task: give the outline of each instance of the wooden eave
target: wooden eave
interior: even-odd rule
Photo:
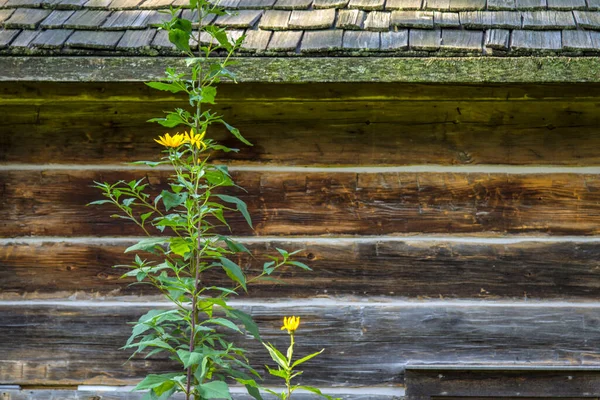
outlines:
[[[433,57],[412,58],[368,57],[240,57],[237,64],[232,68],[237,74],[239,82],[282,83],[355,82],[390,82],[476,84],[489,83],[571,83],[600,82],[600,57]],[[138,82],[163,78],[165,66],[186,67],[184,58],[170,57],[0,57],[0,81],[79,82]]]

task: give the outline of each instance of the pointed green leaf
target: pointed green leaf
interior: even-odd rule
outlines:
[[[253,146],[252,143],[247,140],[243,137],[238,129],[230,125],[224,121],[222,121],[222,122],[231,133],[239,140],[245,144],[249,146]]]
[[[220,261],[223,268],[230,279],[238,283],[242,286],[245,291],[246,289],[246,279],[241,269],[237,264],[230,260],[224,257],[220,257]]]
[[[205,399],[223,399],[232,400],[228,385],[224,382],[220,381],[212,381],[197,386],[197,389],[201,397]]]
[[[162,245],[168,242],[168,239],[162,238],[148,238],[142,240],[136,244],[127,248],[124,253],[127,253],[133,251],[141,250],[143,251],[154,252],[156,246]]]
[[[190,38],[190,34],[180,29],[173,29],[169,31],[169,41],[172,43],[180,50],[189,54],[191,51],[189,43]]]
[[[242,311],[235,309],[225,309],[226,315],[234,318],[241,322],[245,328],[255,339],[260,341],[261,339],[258,327],[250,315]]]
[[[140,390],[149,389],[160,386],[165,382],[169,381],[176,377],[180,376],[180,373],[169,373],[165,374],[150,374],[137,385],[133,390]]]
[[[315,357],[320,354],[325,350],[323,348],[321,351],[317,352],[314,353],[304,357],[296,361],[292,364],[292,368],[293,368]]]
[[[180,92],[184,90],[178,85],[173,83],[153,82],[146,82],[146,85],[157,90],[168,91],[172,93],[176,93]]]
[[[236,197],[231,196],[222,194],[216,194],[215,196],[228,203],[231,203],[236,205],[237,206],[237,210],[241,212],[250,227],[253,227],[251,218],[248,212],[246,203]]]

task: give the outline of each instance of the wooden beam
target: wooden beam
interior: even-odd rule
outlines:
[[[365,386],[402,384],[407,362],[418,363],[493,363],[498,366],[522,363],[533,365],[583,365],[598,366],[600,332],[598,328],[599,303],[527,303],[499,302],[493,303],[471,302],[321,302],[317,300],[300,304],[293,302],[277,302],[273,299],[269,304],[249,303],[241,308],[252,314],[259,325],[263,339],[284,347],[288,338],[280,330],[282,315],[301,315],[302,321],[296,336],[298,356],[326,348],[318,360],[305,364],[303,382],[321,386]],[[149,372],[158,373],[170,370],[170,363],[157,356],[125,363],[128,353],[119,349],[128,337],[130,328],[127,322],[136,320],[150,307],[142,299],[136,304],[95,302],[73,303],[16,302],[0,304],[0,380],[3,384],[60,385],[94,384],[109,385],[132,384]],[[262,345],[244,336],[235,336],[236,344],[249,348],[251,361],[258,367],[270,362]],[[266,384],[278,384],[267,378]]]
[[[263,282],[255,284],[249,290],[250,298],[309,298],[315,296],[382,296],[420,298],[452,298],[497,300],[506,299],[536,300],[547,299],[595,300],[600,286],[600,272],[597,267],[600,256],[600,241],[553,241],[549,242],[519,241],[504,243],[465,240],[461,241],[379,238],[365,239],[317,239],[290,240],[269,238],[245,243],[258,258],[238,257],[234,259],[250,276],[262,269],[265,254],[272,254],[276,247],[301,251],[296,259],[311,266],[312,272],[285,269],[277,276],[278,282]],[[74,242],[66,241],[3,242],[0,248],[0,299],[26,298],[30,299],[75,297],[86,298],[156,294],[148,285],[131,285],[132,279],[118,279],[127,269],[114,269],[113,265],[128,265],[132,260],[133,254],[123,254],[123,250],[134,241],[91,240]],[[216,284],[226,285],[223,275],[215,273],[205,278]]]
[[[249,148],[236,140],[221,126],[210,127],[209,136],[228,146],[242,149],[238,152],[215,154],[214,161],[234,164],[311,165],[329,166],[342,165],[466,165],[489,164],[522,165],[600,165],[600,117],[597,112],[597,100],[589,101],[568,100],[488,101],[445,100],[431,101],[395,101],[363,100],[326,101],[305,99],[284,101],[274,100],[220,103],[214,111],[222,113],[227,121],[236,126],[255,145]],[[159,125],[145,122],[149,119],[163,115],[163,111],[182,105],[182,101],[116,101],[53,102],[41,105],[12,103],[1,106],[7,116],[0,121],[0,163],[53,163],[110,164],[157,158],[161,149],[152,139],[168,130]],[[492,96],[494,91],[484,91],[483,96]],[[331,88],[328,97],[337,93]],[[500,94],[509,94],[500,88]]]
[[[372,235],[428,233],[458,233],[503,235],[510,233],[540,233],[552,235],[591,235],[600,233],[600,177],[595,174],[565,174],[439,173],[265,172],[239,171],[232,174],[236,183],[247,190],[228,191],[247,201],[254,223],[254,231],[247,226],[240,214],[227,216],[235,235],[330,235],[349,234]],[[100,192],[90,186],[93,181],[110,182],[147,177],[152,191],[157,192],[166,186],[169,173],[159,171],[53,170],[33,172],[0,170],[0,183],[2,200],[0,234],[5,237],[26,236],[101,236],[140,235],[136,226],[110,217],[115,210],[107,206],[84,207],[87,203],[101,198]]]
[[[289,57],[285,58],[269,57],[238,57],[236,65],[232,69],[240,82],[269,82],[286,83],[323,82],[396,82],[447,83],[513,83],[600,82],[600,76],[596,73],[600,68],[600,57],[414,57]],[[166,66],[183,69],[185,60],[181,58],[146,57],[0,57],[0,71],[9,71],[0,76],[1,81],[120,82],[138,82],[163,77]]]
[[[0,395],[3,395],[2,400],[142,400],[144,393],[134,392],[125,389],[118,391],[86,390],[54,390],[50,389],[18,390],[4,390],[0,387]],[[373,388],[373,395],[362,394],[357,390],[358,394],[352,393],[353,389],[349,388],[341,393],[338,391],[324,391],[343,400],[404,400],[403,395],[390,395],[377,393],[378,388]],[[322,399],[322,397],[295,392],[294,395],[294,400],[315,400]],[[235,391],[232,395],[233,400],[252,400],[253,398]],[[265,400],[273,400],[277,398],[266,393],[262,395]],[[176,395],[171,398],[174,400],[183,400],[184,396]],[[402,393],[402,389],[397,389],[399,393]]]
[[[450,369],[439,366],[431,365],[424,369],[406,368],[406,400],[433,400],[442,397],[447,400],[472,399],[525,399],[555,398],[577,400],[589,399],[597,400],[600,386],[600,369],[584,369],[556,367],[541,371],[534,366],[528,368],[510,369],[480,369],[457,365],[457,368]]]

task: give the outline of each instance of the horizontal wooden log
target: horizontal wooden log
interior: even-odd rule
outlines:
[[[243,308],[254,316],[260,327],[263,339],[281,347],[287,344],[286,334],[280,331],[282,315],[301,315],[302,323],[296,335],[297,355],[305,354],[325,348],[325,353],[305,364],[302,382],[322,386],[361,386],[402,384],[406,363],[480,363],[502,365],[521,363],[531,365],[600,365],[600,353],[597,344],[600,339],[600,307],[581,303],[555,304],[498,303],[494,304],[438,302],[412,303],[332,303],[325,305],[317,300],[304,304],[278,303],[273,299],[269,307],[257,303]],[[127,352],[117,350],[125,342],[131,328],[125,322],[137,320],[148,308],[144,302],[120,306],[110,303],[100,306],[89,303],[77,305],[16,302],[0,306],[0,383],[7,384],[50,385],[102,384],[131,384],[146,374],[168,371],[172,366],[159,356],[126,362]],[[246,337],[236,336],[236,344],[249,348],[251,361],[257,366],[271,364],[262,345]]]
[[[229,221],[236,235],[314,235],[351,234],[374,235],[418,233],[476,233],[497,234],[534,232],[555,235],[592,235],[600,232],[600,179],[598,175],[574,174],[394,173],[308,172],[264,172],[240,171],[233,174],[237,183],[249,192],[238,190],[234,192],[247,202],[254,219],[255,232],[248,228],[241,215],[231,215]],[[136,226],[110,217],[114,210],[110,207],[84,207],[87,203],[101,198],[100,192],[90,186],[93,181],[117,182],[147,176],[155,191],[167,184],[168,172],[148,171],[104,171],[84,170],[10,171],[0,171],[0,197],[2,201],[0,235],[6,237],[37,235],[60,236],[140,235]]]
[[[222,112],[226,120],[240,129],[255,146],[247,147],[235,140],[221,126],[212,128],[208,134],[225,144],[242,149],[239,153],[217,154],[214,161],[251,164],[262,163],[293,165],[400,165],[427,164],[458,165],[483,164],[538,165],[600,165],[600,135],[597,128],[600,124],[596,101],[466,101],[462,100],[432,101],[306,101],[264,101],[220,104],[215,110]],[[163,115],[163,111],[182,106],[181,102],[82,102],[68,102],[37,105],[2,105],[6,116],[0,122],[0,163],[63,163],[106,164],[156,158],[161,148],[151,139],[166,131],[161,125],[145,123],[148,119]]]
[[[259,282],[250,287],[249,296],[255,298],[309,298],[313,296],[385,296],[419,298],[522,299],[554,299],[595,300],[600,286],[600,271],[597,266],[600,255],[600,242],[525,242],[499,243],[388,239],[379,240],[312,240],[292,241],[268,239],[247,243],[256,258],[238,256],[235,260],[250,277],[261,270],[265,254],[271,254],[276,247],[292,250],[301,250],[296,259],[312,266],[313,272],[285,269],[277,276],[278,282]],[[148,285],[129,285],[133,279],[118,279],[127,270],[111,266],[131,264],[133,254],[122,254],[126,247],[134,242],[89,241],[63,242],[4,243],[0,248],[0,299],[26,298],[30,299],[75,297],[79,298],[112,297],[157,294]],[[219,272],[204,278],[221,286],[228,282]]]
[[[53,390],[49,389],[27,390],[2,390],[0,387],[0,397],[3,400],[142,400],[144,393],[124,391],[78,390]],[[346,393],[333,392],[325,390],[325,393],[332,393],[332,395],[343,400],[403,400],[405,396],[399,395],[375,394],[371,395],[363,394],[356,394],[352,393],[352,389],[346,389]],[[294,395],[294,400],[313,400],[322,399],[322,397],[296,392]],[[252,400],[252,396],[237,393],[237,391],[232,394],[233,400]],[[266,393],[262,395],[265,400],[273,400],[277,398]],[[173,395],[172,400],[182,400],[186,397],[182,395]],[[377,393],[376,387],[372,392]],[[399,393],[403,390],[398,389]]]
[[[441,368],[436,369],[433,365],[431,369],[406,369],[406,400],[428,400],[439,399],[441,395],[446,400],[479,399],[499,400],[504,399],[511,399],[528,400],[558,398],[565,400],[581,400],[586,399],[597,400],[600,392],[600,371],[572,370],[537,370],[533,367],[516,370],[475,370],[466,368],[448,369]]]
[[[600,84],[587,83],[557,84],[448,84],[440,85],[409,83],[405,82],[399,83],[361,82],[349,83],[308,83],[300,84],[243,82],[238,84],[222,83],[218,88],[218,102],[244,102],[317,100],[324,101],[370,100],[387,101],[416,101],[471,100],[480,101],[495,100],[514,101],[551,100],[573,100],[596,101],[600,96]],[[140,82],[122,82],[118,83],[106,82],[18,82],[2,81],[0,85],[0,104],[13,104],[36,105],[55,102],[111,102],[118,101],[141,102],[185,101],[185,95],[155,90]]]

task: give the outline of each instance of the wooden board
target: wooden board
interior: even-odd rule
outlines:
[[[535,366],[520,368],[516,370],[485,370],[471,369],[467,366],[462,368],[456,364],[456,368],[450,369],[442,367],[429,366],[425,369],[417,369],[407,368],[406,375],[406,400],[518,400],[554,399],[569,400],[598,400],[600,392],[600,370],[577,370],[576,366],[553,370],[536,370]]]
[[[321,305],[316,300],[310,304],[283,303],[263,306],[258,303],[244,309],[251,312],[259,324],[263,339],[284,347],[288,338],[280,330],[282,315],[300,314],[302,321],[296,337],[298,355],[326,348],[318,360],[304,364],[303,382],[325,386],[362,386],[402,384],[406,363],[454,362],[505,365],[522,362],[531,365],[599,365],[600,355],[597,344],[600,339],[600,308],[596,305],[589,307],[577,303],[557,305],[552,304],[500,303],[495,304],[438,302],[434,303],[372,303],[362,302]],[[4,384],[56,385],[97,384],[107,385],[133,383],[148,372],[157,373],[169,370],[169,364],[162,358],[137,359],[126,364],[127,352],[117,350],[125,342],[130,328],[125,322],[136,320],[148,309],[147,305],[124,305],[88,303],[78,306],[22,303],[0,306],[0,381]],[[268,362],[264,349],[258,342],[237,335],[236,343],[248,347],[254,364],[260,366]]]
[[[310,298],[316,296],[383,296],[421,298],[452,298],[498,300],[509,298],[524,300],[555,299],[596,300],[600,284],[598,261],[600,257],[600,242],[532,242],[500,243],[411,240],[307,240],[295,241],[267,239],[246,244],[258,258],[238,257],[233,259],[251,276],[261,270],[265,254],[271,254],[276,247],[301,251],[296,259],[312,266],[313,272],[285,269],[277,277],[279,282],[263,282],[252,285],[248,291],[251,298]],[[118,264],[125,265],[131,262],[133,255],[122,252],[131,243],[89,240],[74,242],[6,243],[0,247],[0,299],[26,298],[30,299],[75,297],[80,298],[111,297],[156,294],[153,289],[145,285],[128,286],[134,280],[118,278],[127,270],[110,268]],[[224,284],[223,276],[216,274],[205,278],[214,283]]]
[[[240,129],[255,146],[248,147],[235,140],[221,126],[211,130],[209,135],[233,147],[240,148],[242,152],[216,155],[215,161],[246,163],[264,163],[294,165],[400,165],[427,164],[461,165],[480,164],[543,165],[600,165],[599,103],[591,101],[424,101],[329,101],[300,101],[241,102],[236,105],[222,103],[220,107],[227,121]],[[0,163],[62,163],[105,164],[157,157],[161,148],[151,139],[166,131],[162,126],[144,122],[182,104],[174,102],[115,102],[60,102],[38,105],[11,104],[2,106],[6,116],[0,123]]]
[[[1,390],[2,400],[142,400],[144,393],[140,393],[136,392],[132,393],[126,390],[120,391],[69,390]],[[399,396],[380,394],[366,395],[368,394],[353,394],[351,389],[346,389],[346,393],[340,393],[337,391],[331,394],[344,400],[403,400],[403,396]],[[303,394],[296,392],[294,395],[294,400],[312,400],[323,399],[320,396]],[[235,400],[252,400],[253,398],[248,395],[239,394],[236,392],[231,396]],[[264,393],[263,396],[264,400],[273,400],[276,398]],[[184,395],[176,396],[171,397],[174,400],[184,400]],[[376,388],[372,391],[376,392]],[[324,393],[331,393],[326,391]]]
[[[592,235],[600,232],[600,179],[598,175],[572,174],[404,173],[355,173],[255,172],[248,171],[233,173],[234,180],[248,192],[237,190],[232,192],[247,202],[255,227],[253,232],[238,214],[231,215],[229,221],[235,235],[372,235],[426,233],[484,233],[488,234],[539,233],[554,235]],[[166,185],[168,174],[155,172],[70,170],[0,171],[1,202],[0,213],[0,235],[6,237],[37,235],[44,236],[99,236],[140,235],[136,226],[110,217],[115,211],[109,206],[84,207],[87,203],[101,198],[100,192],[90,186],[93,181],[110,182],[146,177],[156,192]]]

